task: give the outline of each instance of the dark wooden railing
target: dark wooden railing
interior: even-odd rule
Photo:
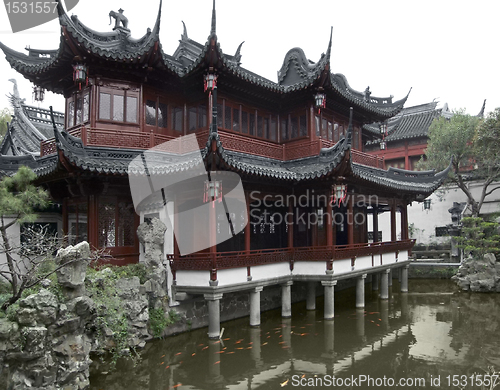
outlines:
[[[279,144],[226,131],[219,130],[219,136],[225,149],[274,159],[282,161],[286,161],[319,155],[321,149],[333,146],[334,142],[322,139],[313,140],[305,139],[283,144]],[[120,129],[111,129],[80,127],[69,130],[69,134],[82,139],[83,145],[138,149],[144,150],[153,148],[170,152],[175,152],[176,145],[174,136]],[[361,164],[379,168],[383,168],[383,159],[357,150],[352,150],[353,161]],[[41,156],[57,153],[54,138],[41,142]],[[200,147],[204,147],[208,137],[208,131],[204,130],[196,133]]]
[[[237,268],[279,263],[286,262],[290,264],[290,269],[293,270],[293,263],[299,261],[324,261],[326,264],[326,269],[332,269],[333,261],[344,259],[353,259],[363,256],[378,255],[386,253],[393,253],[405,250],[409,250],[413,247],[415,239],[389,242],[365,243],[348,245],[271,249],[230,252],[222,252],[213,254],[209,253],[196,253],[184,256],[176,255],[167,255],[167,259],[170,263],[171,268],[175,276],[175,271],[184,270],[198,270],[211,271],[212,275],[216,275],[217,270]]]

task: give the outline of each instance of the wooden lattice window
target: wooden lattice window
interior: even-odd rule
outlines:
[[[74,245],[80,242],[84,241],[88,241],[88,205],[86,200],[79,202],[75,202],[67,205],[68,225],[67,239],[69,245]]]
[[[89,89],[85,89],[76,93],[74,93],[71,97],[67,99],[67,127],[70,128],[76,125],[85,123],[89,121],[90,103],[90,93]]]
[[[133,204],[129,201],[113,197],[101,197],[99,201],[98,209],[99,213],[98,230],[98,239],[99,247],[114,247],[135,246],[135,241],[134,219],[135,217]]]

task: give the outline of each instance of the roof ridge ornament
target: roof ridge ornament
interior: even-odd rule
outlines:
[[[216,35],[216,13],[215,4],[215,0],[213,0],[212,21],[211,19],[211,35]]]
[[[120,8],[117,12],[113,11],[113,10],[109,12],[110,24],[110,26],[112,22],[111,18],[115,18],[115,25],[113,29],[113,31],[118,30],[123,30],[127,32],[131,32],[128,28],[128,18],[123,15],[124,10]],[[122,25],[120,28],[120,24]]]
[[[183,25],[183,34],[181,36],[181,40],[184,41],[188,40],[188,38],[187,29],[185,24],[184,21],[181,21]]]

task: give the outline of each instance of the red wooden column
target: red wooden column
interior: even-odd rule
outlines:
[[[250,218],[250,208],[249,195],[247,191],[245,194],[247,209],[247,223],[245,227],[244,233],[245,237],[245,250],[248,254],[249,253],[251,248],[251,243],[250,236],[251,232],[250,227],[251,229]]]
[[[330,200],[328,197],[328,193],[327,195],[327,199],[328,199],[327,203],[327,207],[326,214],[327,214],[325,223],[326,223],[326,244],[327,246],[331,246],[333,245],[333,241],[332,216],[332,205]]]
[[[64,197],[62,207],[62,221],[63,235],[65,238],[66,241],[69,234],[69,230],[68,211],[68,199]]]
[[[374,208],[373,206],[373,242],[379,242],[378,229],[379,231],[378,224],[378,209],[376,205]]]
[[[391,200],[390,207],[390,213],[391,231],[391,241],[396,241],[397,237],[396,228],[396,205],[394,200]]]
[[[289,204],[288,214],[287,218],[288,232],[288,247],[289,249],[293,248],[293,240],[294,236],[293,227],[294,216],[293,214],[294,210],[293,205]]]
[[[401,240],[405,240],[409,238],[408,227],[408,222],[407,205],[405,204],[401,206]]]
[[[216,243],[217,235],[217,221],[216,204],[215,206],[216,200],[211,200],[209,207],[209,231],[210,253],[212,264],[212,268],[210,281],[212,285],[212,282],[216,283],[217,279],[217,265],[216,261],[217,247]]]
[[[98,205],[98,201],[97,196],[93,195],[89,195],[88,200],[88,233],[89,243],[91,248],[99,248],[99,241],[98,226],[99,220]]]
[[[350,196],[348,195],[347,219],[347,229],[348,243],[349,245],[354,244],[354,213],[353,211],[354,197],[352,193]]]

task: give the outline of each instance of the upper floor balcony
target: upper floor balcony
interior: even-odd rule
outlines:
[[[328,148],[334,145],[333,141],[321,138],[313,140],[307,139],[300,139],[286,143],[280,144],[260,139],[253,138],[222,130],[218,131],[224,149],[284,161],[293,160],[318,155],[322,148]],[[107,147],[145,150],[156,147],[164,143],[175,139],[174,136],[160,134],[152,132],[140,132],[120,129],[116,130],[88,127],[84,126],[70,130],[70,134],[81,139],[85,146]],[[361,164],[378,168],[384,168],[384,159],[356,150],[352,150],[352,157],[354,162]],[[56,152],[55,139],[50,139],[41,142],[41,156],[49,155]],[[204,145],[208,136],[208,130],[203,130],[196,133],[200,146]]]

